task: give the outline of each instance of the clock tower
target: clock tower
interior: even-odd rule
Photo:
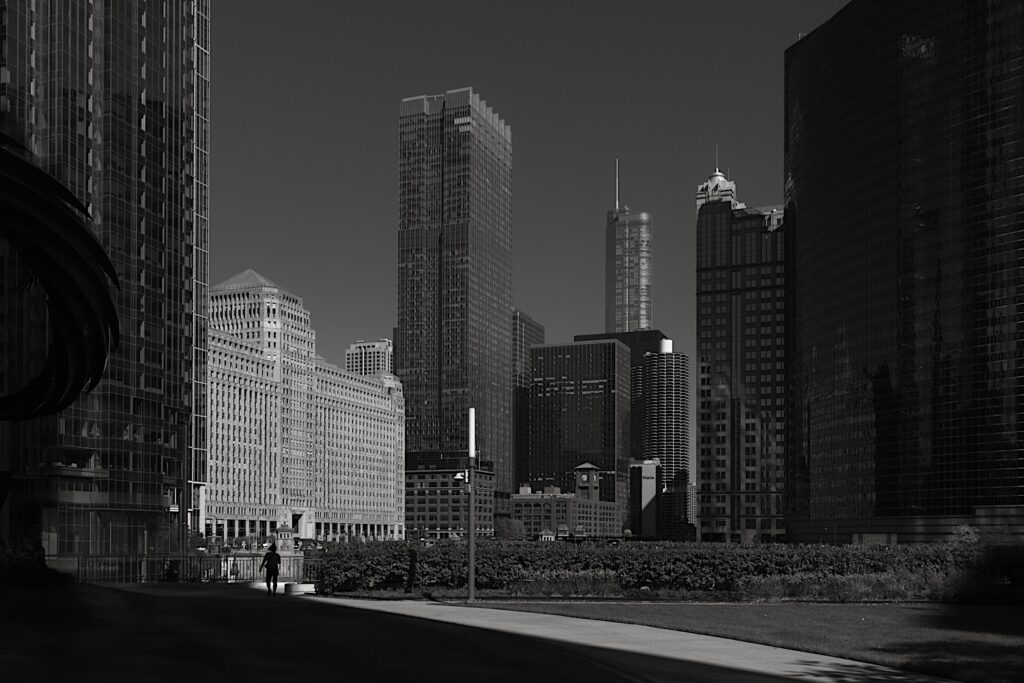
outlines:
[[[580,465],[575,468],[575,492],[578,499],[592,500],[596,501],[600,499],[599,490],[600,492],[600,473],[599,468],[588,462]]]

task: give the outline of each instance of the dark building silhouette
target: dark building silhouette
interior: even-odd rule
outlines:
[[[609,333],[620,333],[651,329],[653,306],[653,217],[649,212],[631,210],[628,206],[619,202],[618,159],[616,161],[615,207],[607,212],[605,240],[606,274],[605,330]]]
[[[656,353],[661,350],[663,341],[667,340],[666,335],[659,330],[640,330],[629,332],[573,335],[576,342],[613,339],[621,342],[629,348],[630,368],[630,458],[639,459],[644,458],[643,451],[644,404],[643,399],[642,372],[644,356],[648,353]]]
[[[476,442],[481,462],[494,464],[495,513],[508,515],[514,465],[512,446],[512,337],[509,316],[512,309],[511,219],[511,129],[470,87],[435,95],[405,98],[400,105],[399,144],[398,316],[394,364],[406,395],[406,469],[431,468],[451,469],[464,466],[468,448],[468,408],[476,409]]]
[[[1002,525],[1024,520],[1024,330],[1019,307],[1024,280],[1024,121],[1021,117],[1024,5],[1014,0],[954,3],[913,0],[889,4],[857,0],[786,51],[785,149],[788,394],[787,510],[790,537],[797,540],[929,540],[943,537],[959,524]]]
[[[600,499],[619,504],[624,524],[628,524],[628,510],[630,375],[628,347],[615,340],[590,341],[536,346],[531,349],[532,380],[530,390],[530,446],[529,469],[531,487],[541,490],[552,485],[566,492],[574,487],[574,468],[588,462],[600,469]]]
[[[697,319],[700,384],[698,394],[698,450],[697,471],[699,530],[701,540],[722,541],[772,540],[785,534],[782,510],[785,427],[785,283],[782,222],[783,212],[777,207],[751,209],[737,201],[735,184],[717,170],[697,189]]]
[[[545,343],[545,328],[519,309],[514,309],[512,313],[513,383],[513,449],[515,457],[515,479],[517,486],[529,482],[529,404],[530,384],[532,376],[530,361],[530,348]]]
[[[99,3],[71,0],[61,3],[5,2],[0,12],[0,129],[27,147],[37,164],[70,190],[91,215],[93,229],[114,265],[121,285],[116,301],[122,339],[96,388],[58,415],[0,426],[0,470],[11,476],[11,493],[0,515],[6,528],[2,535],[41,543],[48,555],[162,552],[180,549],[186,527],[199,527],[200,490],[207,478],[206,368],[208,239],[209,57],[208,3],[115,2]],[[16,301],[26,325],[35,326],[43,316],[35,301]],[[10,261],[8,252],[0,254],[0,268]]]

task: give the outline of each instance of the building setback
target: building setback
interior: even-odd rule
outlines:
[[[621,333],[652,329],[653,291],[653,218],[650,213],[631,210],[627,205],[619,203],[618,184],[618,162],[616,159],[616,185],[615,208],[607,212],[605,239],[606,266],[605,273],[606,298],[605,305],[605,329],[607,333]]]
[[[211,425],[210,480],[203,510],[206,533],[225,538],[272,535],[278,528],[290,527],[298,537],[331,540],[353,537],[404,539],[404,404],[400,382],[391,374],[361,376],[346,372],[315,354],[315,334],[301,299],[250,269],[214,287],[211,293],[211,338],[210,395],[213,418]]]
[[[530,400],[530,483],[534,490],[552,486],[568,491],[575,485],[574,470],[579,464],[590,463],[600,469],[600,499],[617,503],[623,527],[628,526],[629,428],[630,391],[629,386],[629,349],[616,339],[535,346],[531,350],[532,377]]]
[[[750,209],[736,200],[735,184],[717,170],[697,190],[697,319],[700,384],[699,388],[697,494],[700,539],[712,541],[772,540],[785,534],[782,512],[785,412],[785,316],[782,211],[777,208]]]
[[[530,348],[545,343],[545,328],[519,309],[514,309],[512,313],[513,383],[513,449],[515,456],[515,480],[518,486],[529,482],[529,398],[531,377]]]
[[[59,415],[0,426],[0,471],[10,474],[11,492],[0,508],[0,536],[41,544],[48,555],[166,552],[183,548],[186,528],[198,526],[198,504],[206,477],[206,323],[208,254],[209,36],[208,1],[169,4],[164,2],[105,3],[73,0],[60,3],[5,2],[0,14],[0,130],[28,149],[34,162],[68,188],[90,212],[95,233],[110,256],[121,284],[116,300],[121,339],[97,388]],[[27,326],[47,325],[43,296],[24,301],[2,298],[19,307],[17,321]],[[19,259],[0,244],[0,273],[13,272]]]
[[[405,98],[400,106],[399,137],[398,318],[395,369],[403,384],[407,400],[407,466],[411,469],[458,469],[464,467],[468,451],[468,408],[476,409],[476,442],[481,462],[493,465],[497,503],[507,516],[515,463],[512,447],[512,342],[509,315],[512,308],[511,223],[511,179],[512,157],[510,128],[471,88],[464,88],[443,94]]]
[[[358,341],[350,345],[345,351],[345,371],[360,375],[374,375],[382,373],[391,374],[393,370],[393,352],[392,341],[388,339],[381,339],[372,341]]]
[[[1021,116],[1024,6],[1016,0],[952,3],[911,0],[892,5],[856,0],[786,51],[785,160],[789,410],[787,489],[789,537],[796,540],[859,541],[896,538],[900,542],[944,539],[960,524],[1020,529],[1024,519],[1024,337],[1020,292],[1024,291],[1024,124]]]

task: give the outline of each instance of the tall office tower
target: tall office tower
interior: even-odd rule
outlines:
[[[626,345],[630,352],[630,457],[640,461],[645,458],[643,446],[645,404],[643,400],[643,360],[646,353],[658,353],[667,337],[661,330],[643,330],[630,332],[575,335],[574,342],[615,339]]]
[[[653,217],[648,212],[634,211],[619,201],[618,159],[616,162],[615,208],[607,212],[605,242],[606,259],[605,280],[606,294],[605,309],[605,328],[607,333],[621,333],[652,329],[653,285]]]
[[[589,462],[601,471],[600,499],[619,504],[624,528],[628,526],[629,429],[630,389],[629,349],[617,340],[590,341],[536,346],[531,349],[530,442],[529,468],[531,485],[539,490],[552,485],[568,492],[574,485],[574,467]]]
[[[529,481],[529,398],[531,377],[530,348],[545,343],[545,328],[519,309],[514,309],[512,313],[513,421],[513,451],[515,455],[515,480],[517,487]]]
[[[362,375],[374,375],[384,373],[392,374],[393,370],[393,352],[392,341],[388,339],[381,339],[373,341],[358,341],[350,345],[345,353],[345,368],[347,372]]]
[[[398,333],[395,369],[403,384],[407,400],[407,468],[462,467],[468,452],[468,408],[476,409],[476,444],[481,461],[493,463],[495,476],[496,514],[507,511],[513,476],[512,427],[512,346],[509,314],[512,309],[511,228],[512,156],[510,128],[471,88],[463,88],[440,95],[407,98],[401,102],[399,133]]]
[[[642,363],[643,441],[643,461],[654,460],[660,463],[660,471],[664,489],[660,492],[659,511],[661,516],[660,533],[668,537],[678,539],[690,537],[688,524],[694,523],[688,516],[687,508],[690,462],[690,415],[689,404],[690,382],[690,360],[685,354],[673,352],[672,340],[662,340],[659,353],[646,353]]]
[[[122,339],[96,389],[59,415],[5,426],[0,469],[11,473],[12,489],[2,513],[7,537],[41,542],[47,554],[67,555],[180,549],[186,526],[196,528],[206,465],[206,275],[208,268],[209,20],[207,1],[171,4],[151,0],[129,3],[77,0],[53,4],[6,0],[0,4],[0,130],[28,148],[37,164],[70,189],[89,211],[95,232],[115,265],[121,285],[116,301]],[[38,306],[23,311],[25,323],[45,323],[45,311]]]
[[[227,538],[273,534],[280,527],[291,527],[300,538],[336,539],[357,536],[394,539],[404,537],[404,402],[400,385],[393,375],[360,376],[340,369],[315,354],[315,333],[301,299],[250,269],[211,288],[211,336],[210,394],[212,415],[209,483],[203,521],[208,533]]]
[[[700,539],[710,541],[770,540],[785,534],[782,512],[785,411],[784,400],[785,370],[783,212],[777,208],[750,209],[736,200],[735,185],[717,170],[697,190],[697,318],[699,365],[698,465],[697,470]]]
[[[1020,295],[1024,285],[1024,124],[1017,105],[1024,97],[1020,68],[1024,55],[1024,6],[1013,0],[955,3],[914,0],[891,5],[856,0],[786,51],[785,149],[787,305],[790,362],[787,503],[791,539],[836,540],[938,540],[962,523],[1022,525],[1024,516],[1024,361]]]

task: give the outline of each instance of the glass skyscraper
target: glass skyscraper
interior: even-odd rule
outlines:
[[[407,98],[401,102],[399,128],[398,316],[395,369],[404,387],[407,415],[407,469],[459,467],[468,454],[468,408],[476,409],[476,442],[480,461],[493,463],[496,495],[507,502],[513,486],[512,417],[512,283],[511,238],[512,155],[510,127],[470,88],[463,88],[438,95]]]
[[[41,543],[48,555],[162,551],[179,547],[185,526],[198,524],[199,490],[206,479],[206,325],[208,252],[209,20],[207,0],[178,4],[150,1],[127,3],[75,0],[59,3],[7,0],[0,5],[0,130],[26,146],[38,164],[71,190],[89,210],[95,231],[114,264],[122,286],[116,299],[122,337],[97,388],[57,416],[3,425],[0,469],[11,474],[11,491],[2,515],[9,539]],[[46,325],[45,311],[30,305],[19,313],[24,324]]]
[[[987,0],[959,3],[923,0],[889,3],[856,0],[786,51],[785,150],[788,388],[787,504],[791,537],[800,540],[864,540],[871,535],[888,540],[928,540],[944,537],[958,524],[1020,523],[1024,498],[1024,334],[1024,121],[1021,117],[1024,5],[1014,0]]]
[[[700,539],[712,541],[770,541],[785,534],[782,512],[785,409],[785,291],[783,213],[778,207],[752,209],[737,201],[735,184],[717,170],[698,188],[696,196],[697,308],[699,364],[697,487]]]
[[[628,206],[619,202],[618,187],[618,161],[616,161],[616,187],[615,208],[607,212],[605,239],[606,264],[605,269],[605,332],[610,333],[621,333],[652,329],[653,289],[653,219],[650,213],[631,210]]]

